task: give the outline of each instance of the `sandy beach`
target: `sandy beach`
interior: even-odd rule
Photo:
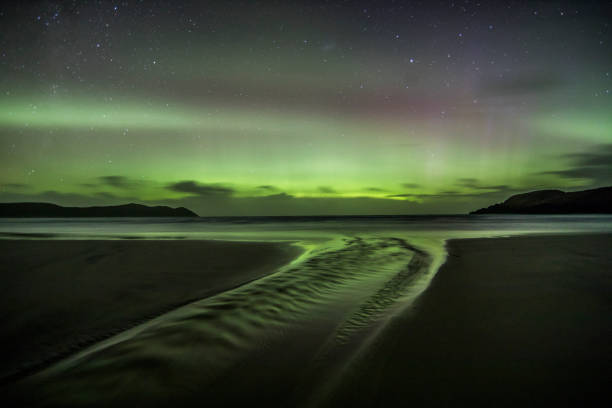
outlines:
[[[273,406],[380,406],[414,404],[420,406],[532,406],[550,403],[560,406],[580,406],[604,395],[611,374],[612,258],[612,235],[596,234],[452,240],[448,244],[448,260],[411,307],[401,307],[411,287],[427,274],[428,255],[397,238],[348,239],[341,248],[318,253],[285,271],[224,292],[222,277],[211,278],[219,294],[174,310],[33,375],[8,386],[10,397],[33,406],[192,406],[204,403],[210,406],[234,406],[255,401]],[[227,253],[210,252],[219,258],[250,249],[223,243],[175,242],[116,243],[153,245],[154,251],[173,258],[185,248],[219,245]],[[278,254],[296,256],[294,251],[275,245],[255,244],[256,252],[271,252],[259,271],[267,269]],[[115,323],[122,313],[113,313]]]
[[[182,305],[232,288],[270,273],[298,256],[300,248],[286,244],[212,241],[152,241],[144,240],[122,241],[0,240],[0,272],[2,279],[0,290],[0,329],[4,345],[0,351],[2,362],[0,376],[4,381],[32,372],[61,357],[66,356],[86,346]]]
[[[419,406],[592,406],[609,399],[609,382],[612,376],[612,235],[564,235],[454,240],[448,243],[449,257],[427,290],[411,310],[395,317],[370,350],[347,371],[342,384],[334,393],[331,406],[341,403],[351,406],[376,406],[410,403]]]

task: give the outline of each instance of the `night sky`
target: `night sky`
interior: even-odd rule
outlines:
[[[203,215],[402,214],[451,213],[465,212],[500,201],[515,193],[547,188],[575,190],[612,184],[612,1],[541,2],[435,1],[131,1],[61,1],[1,2],[0,11],[0,201],[42,201],[68,205],[102,205],[132,202],[185,206]]]

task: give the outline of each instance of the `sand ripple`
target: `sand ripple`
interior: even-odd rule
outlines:
[[[36,400],[43,405],[103,405],[136,401],[150,405],[162,405],[170,401],[188,401],[206,398],[210,401],[222,401],[232,396],[235,384],[261,374],[261,364],[267,364],[266,376],[272,369],[289,389],[282,392],[288,395],[302,393],[316,381],[321,372],[322,360],[346,363],[352,356],[352,350],[362,347],[368,337],[384,326],[385,321],[422,291],[430,273],[432,258],[429,254],[399,238],[367,238],[355,237],[311,251],[309,255],[269,276],[215,296],[192,303],[99,344],[24,381],[20,386],[38,390]]]

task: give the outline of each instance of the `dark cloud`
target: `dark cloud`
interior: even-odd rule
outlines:
[[[537,73],[524,73],[517,75],[500,78],[498,77],[488,79],[483,82],[480,88],[481,93],[492,96],[519,95],[534,93],[544,93],[549,92],[564,86],[566,82],[551,72],[539,72]]]
[[[411,194],[413,193],[395,194],[387,195],[388,198],[400,198],[424,200],[427,199],[440,199],[444,200],[465,199],[472,199],[476,200],[494,198],[508,198],[510,195],[525,191],[524,190],[504,185],[490,186],[482,186],[477,184],[476,179],[469,179],[459,179],[464,181],[464,188],[466,183],[470,188],[478,190],[477,192],[469,192],[467,193],[456,190],[446,190],[433,193],[427,193]]]
[[[119,188],[125,188],[128,182],[127,178],[122,176],[119,176],[113,175],[111,176],[102,176],[98,178],[102,183],[111,186]]]
[[[318,188],[319,192],[323,193],[324,194],[337,194],[337,191],[331,187],[327,186],[319,186]]]
[[[456,180],[459,185],[468,186],[473,186],[478,184],[478,179],[474,178],[460,178]]]
[[[482,185],[478,179],[474,178],[458,178],[456,184],[459,186],[466,188],[478,190],[495,191],[514,191],[514,189],[507,185]]]
[[[468,188],[474,190],[478,190],[478,192],[472,193],[465,193],[458,190],[446,190],[433,193],[414,193],[392,194],[386,196],[390,198],[412,198],[417,199],[438,198],[461,197],[478,197],[492,193],[499,193],[510,194],[516,192],[517,190],[507,185],[481,185],[477,178],[461,178],[457,180],[456,184],[463,188]]]
[[[542,172],[537,174],[550,175],[555,175],[565,179],[569,179],[574,180],[578,179],[589,180],[592,185],[607,185],[612,183],[612,144],[607,144],[598,146],[592,151],[588,152],[567,154],[560,156],[570,162],[570,166],[564,169]]]
[[[608,167],[612,165],[611,158],[612,160],[612,153],[607,154],[603,153],[586,153],[582,154],[574,154],[566,155],[566,157],[572,159],[577,165],[587,167]]]
[[[422,186],[420,184],[412,183],[403,183],[402,186],[403,187],[408,189],[419,188]]]
[[[141,182],[137,180],[130,179],[126,177],[117,175],[110,175],[108,176],[104,176],[98,177],[102,184],[108,186],[121,189],[132,189],[138,186]]]
[[[28,187],[28,185],[27,184],[17,183],[4,183],[0,185],[3,186],[1,187],[12,189],[23,189]]]
[[[565,170],[549,171],[540,173],[538,174],[551,175],[555,175],[567,179],[587,179],[594,183],[602,182],[603,183],[608,183],[612,182],[612,167],[600,167],[594,166],[592,167],[576,167]]]
[[[118,197],[116,195],[106,192],[96,192],[95,194],[94,192],[94,196],[101,198],[110,199],[114,199]]]
[[[109,175],[105,176],[102,176],[95,178],[96,182],[86,183],[81,183],[77,185],[84,188],[93,188],[98,189],[106,187],[109,187],[117,189],[130,190],[137,189],[143,187],[147,182],[143,180],[130,178],[128,177],[117,175]]]
[[[369,187],[364,189],[366,190],[364,191],[375,192],[386,192],[387,190],[375,187]]]
[[[257,186],[257,190],[258,189],[266,191],[278,191],[278,188],[274,187],[276,186],[268,185],[259,185],[261,186]]]
[[[608,167],[612,166],[612,144],[607,144],[598,146],[595,150],[591,152],[577,153],[566,154],[562,156],[573,161],[575,165],[580,166],[599,166]]]
[[[179,192],[194,194],[200,196],[228,196],[234,193],[234,189],[225,186],[200,184],[195,181],[190,180],[186,180],[175,183],[166,186],[166,188],[172,191]]]

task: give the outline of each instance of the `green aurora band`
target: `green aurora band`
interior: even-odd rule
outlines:
[[[5,65],[0,100],[0,201],[52,201],[68,205],[114,204],[129,201],[188,206],[202,215],[461,213],[503,199],[512,194],[542,188],[578,189],[612,184],[612,107],[606,58],[597,59],[579,39],[570,46],[585,59],[573,69],[585,74],[589,81],[570,81],[563,65],[548,61],[560,57],[552,49],[546,59],[533,51],[529,69],[520,69],[526,62],[491,63],[474,72],[474,60],[501,59],[498,52],[480,56],[455,35],[439,38],[451,50],[436,57],[431,48],[401,47],[394,36],[392,46],[382,45],[382,35],[371,44],[363,38],[330,40],[334,19],[321,22],[320,33],[297,27],[282,40],[263,25],[254,29],[271,41],[249,40],[248,32],[226,32],[236,45],[230,53],[217,38],[203,37],[177,49],[189,34],[158,35],[155,58],[142,46],[150,41],[139,37],[120,42],[101,44],[79,24],[67,28],[90,40],[69,43],[68,49],[87,56],[78,64],[68,56],[63,66],[41,50],[52,47],[45,38],[54,27],[42,29],[29,56],[14,56],[13,66]],[[486,27],[475,43],[489,51],[495,42]],[[110,37],[132,30],[121,20],[117,20]],[[18,59],[39,61],[29,71],[16,64]],[[288,9],[282,12],[290,20],[298,18]],[[539,28],[527,24],[525,29],[532,34]]]

